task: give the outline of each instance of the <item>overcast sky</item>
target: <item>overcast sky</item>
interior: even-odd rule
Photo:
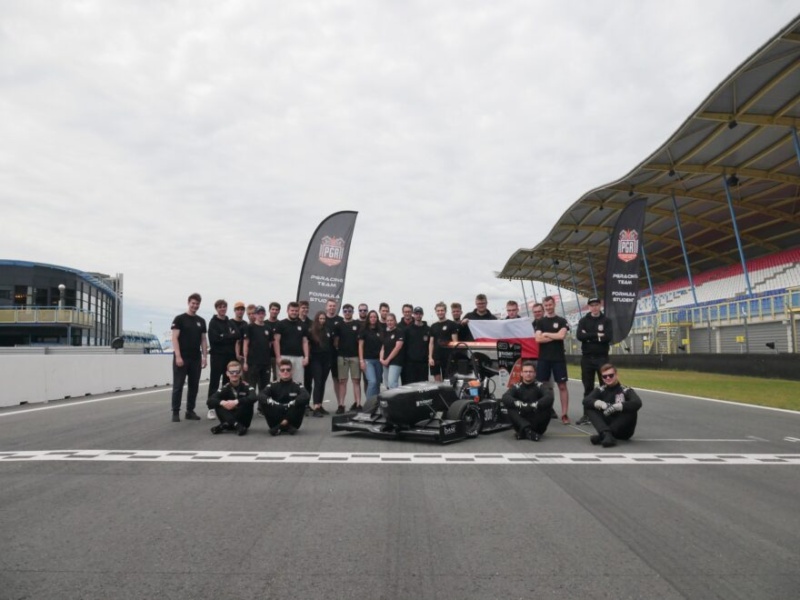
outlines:
[[[519,283],[493,278],[515,250],[540,243],[566,208],[591,189],[621,177],[662,144],[728,74],[797,15],[797,0],[643,1],[264,1],[106,1],[3,0],[0,5],[0,197],[2,208],[1,258],[46,262],[84,270],[124,274],[125,328],[163,333],[194,290],[204,295],[201,315],[211,316],[216,298],[262,303],[293,300],[308,239],[323,217],[340,210],[358,210],[344,299],[353,303],[388,301],[397,312],[404,301],[422,305],[431,319],[436,301],[461,301],[469,311],[477,292],[487,293],[491,310],[500,310],[508,298],[523,299]]]

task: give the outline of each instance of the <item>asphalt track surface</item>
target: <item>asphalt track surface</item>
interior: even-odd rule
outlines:
[[[507,431],[444,447],[427,442],[379,440],[350,433],[330,433],[330,419],[307,419],[297,436],[269,437],[264,420],[256,421],[246,437],[209,434],[210,421],[170,423],[169,390],[163,388],[0,410],[0,599],[281,598],[456,599],[515,598],[797,598],[800,587],[800,414],[644,391],[638,429],[632,441],[607,450],[589,445],[590,427],[565,426],[554,420],[540,443],[518,441]],[[579,416],[580,384],[571,382],[573,420]]]

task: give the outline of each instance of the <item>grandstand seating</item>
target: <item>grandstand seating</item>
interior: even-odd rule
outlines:
[[[753,294],[765,294],[800,286],[800,247],[748,261],[748,273]],[[745,296],[748,291],[741,265],[732,265],[693,276],[697,303],[701,304],[723,300],[733,300]],[[674,308],[695,304],[688,278],[682,278],[671,282],[657,286],[652,294],[646,289],[641,292],[637,307],[638,314],[654,311],[653,299],[655,298],[659,310]]]

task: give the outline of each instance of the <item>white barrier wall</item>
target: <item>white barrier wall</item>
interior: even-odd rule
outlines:
[[[107,393],[123,390],[138,389],[172,384],[172,354],[125,354],[121,353],[94,355],[0,355],[0,380],[3,385],[0,394],[0,406],[14,406],[24,403],[35,403],[66,398]],[[209,374],[205,370],[201,378],[207,378]]]

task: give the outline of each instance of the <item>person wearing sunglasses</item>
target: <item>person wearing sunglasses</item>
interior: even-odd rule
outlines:
[[[291,359],[283,358],[278,361],[278,368],[279,376],[278,381],[270,383],[258,397],[258,402],[265,417],[271,436],[277,436],[284,432],[293,436],[301,426],[310,397],[308,391],[299,383],[293,379],[293,364]]]
[[[600,367],[600,372],[603,383],[584,398],[583,405],[589,419],[598,433],[589,437],[592,445],[601,445],[606,448],[616,445],[616,440],[628,440],[633,436],[637,422],[638,412],[643,404],[635,390],[620,383],[616,369],[612,363],[606,363]]]
[[[254,405],[257,399],[255,389],[243,380],[243,368],[241,363],[237,361],[230,361],[225,368],[228,382],[210,396],[207,401],[208,408],[215,411],[220,424],[211,428],[211,433],[216,435],[226,432],[235,432],[240,436],[246,435],[252,422]]]

